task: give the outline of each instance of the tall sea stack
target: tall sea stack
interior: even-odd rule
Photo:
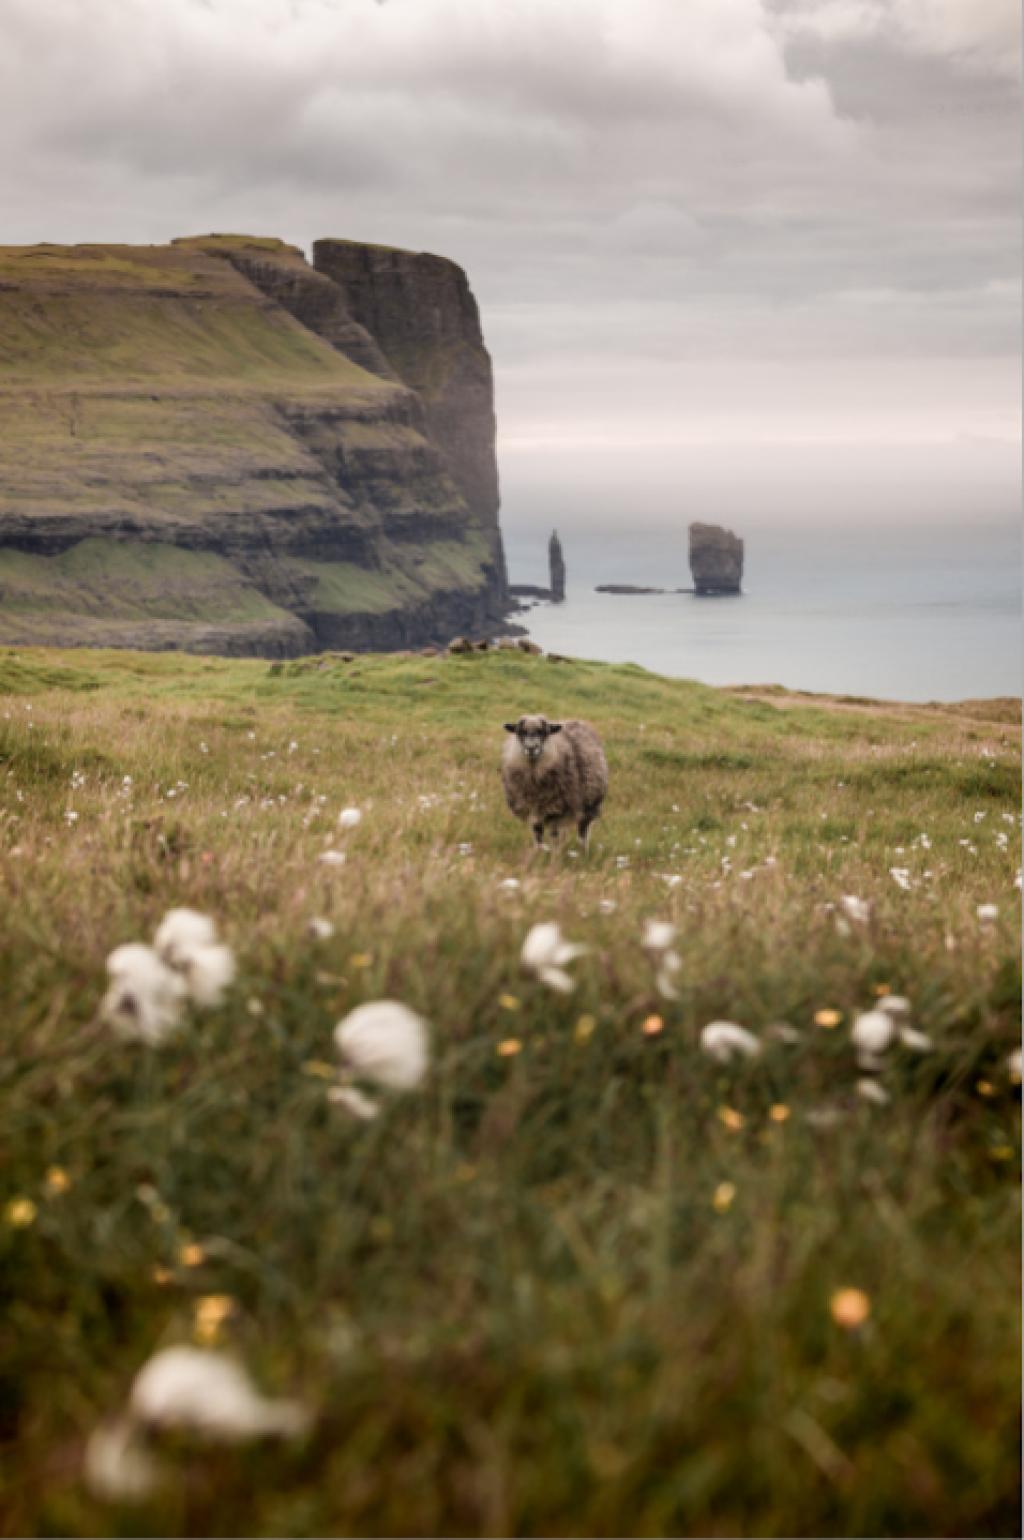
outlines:
[[[744,544],[734,533],[718,526],[696,522],[689,525],[689,561],[696,594],[703,595],[740,594],[741,590]]]
[[[549,543],[549,561],[551,602],[564,602],[565,592],[566,570],[561,543],[556,530],[552,532]]]

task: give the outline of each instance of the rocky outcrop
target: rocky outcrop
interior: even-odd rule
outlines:
[[[738,594],[741,590],[743,567],[743,541],[730,531],[718,526],[696,522],[689,525],[689,561],[696,594],[703,595]]]
[[[353,311],[344,288],[281,241],[218,236],[186,239],[164,247],[0,247],[0,642],[133,646],[285,656],[326,648],[398,648],[445,641],[456,629],[502,629],[509,604],[498,523],[490,369],[466,277],[450,262],[400,252],[423,392],[392,359],[396,313],[378,338]],[[444,273],[445,325],[428,324],[435,263]],[[380,249],[353,247],[349,260]],[[467,414],[455,428],[459,400]]]
[[[595,592],[619,595],[657,595],[685,591],[683,590],[671,590],[659,587],[654,587],[625,584],[606,584],[604,585],[596,585]]]
[[[557,531],[553,531],[549,543],[549,563],[551,596],[554,603],[563,602],[565,597],[566,570],[562,548]]]

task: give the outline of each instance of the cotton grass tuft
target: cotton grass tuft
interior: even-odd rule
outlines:
[[[154,1429],[187,1431],[216,1442],[237,1443],[268,1436],[297,1437],[310,1426],[309,1412],[295,1401],[266,1398],[256,1389],[243,1367],[226,1355],[203,1348],[178,1346],[161,1350],[142,1367],[131,1388],[128,1412],[137,1424]]]
[[[184,978],[188,994],[193,1003],[203,1008],[217,1008],[222,1002],[224,995],[234,980],[236,971],[232,949],[218,941],[214,922],[206,916],[188,908],[178,908],[168,912],[155,933],[154,945],[162,960]]]
[[[142,1042],[157,1047],[170,1039],[180,1027],[187,996],[187,986],[183,977],[164,962],[154,949],[142,943],[129,943],[118,947],[108,956],[106,966],[111,982],[100,1004],[100,1018],[121,1040]]]
[[[894,1021],[889,1014],[881,1010],[874,1010],[862,1013],[855,1018],[851,1030],[851,1038],[855,1047],[863,1054],[874,1056],[883,1054],[892,1046],[896,1031]]]
[[[575,982],[565,970],[565,965],[588,951],[586,946],[564,940],[558,922],[547,922],[533,926],[525,938],[521,955],[524,966],[549,987],[561,993],[571,993],[575,988]]]
[[[357,1078],[363,1079],[388,1090],[409,1091],[419,1086],[426,1074],[429,1062],[427,1026],[423,1019],[401,1002],[386,999],[362,1004],[337,1023],[334,1034],[336,1047],[345,1067]],[[354,1110],[350,1099],[347,1105]]]
[[[740,1025],[726,1021],[715,1021],[705,1026],[700,1035],[701,1050],[718,1063],[725,1064],[737,1059],[752,1059],[761,1053],[761,1043],[755,1035]]]

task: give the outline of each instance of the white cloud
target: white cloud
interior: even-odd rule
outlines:
[[[0,62],[0,128],[7,153],[0,174],[6,241],[159,240],[207,229],[251,230],[303,243],[329,234],[445,252],[468,268],[496,364],[501,426],[509,443],[670,434],[673,420],[706,439],[754,431],[759,412],[780,441],[842,433],[846,422],[918,437],[934,408],[930,433],[1000,434],[1017,407],[1006,369],[1016,349],[1018,247],[1015,67],[1016,12],[1003,0],[385,0],[0,0],[6,35]]]
[[[910,50],[945,58],[957,65],[982,72],[1013,77],[1019,73],[1020,51],[1020,11],[1016,0],[797,0],[796,4],[783,4],[774,22],[783,37],[813,37],[828,43],[886,39]]]

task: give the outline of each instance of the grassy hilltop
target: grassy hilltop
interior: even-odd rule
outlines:
[[[1007,1058],[1019,1042],[1019,715],[1009,702],[920,709],[710,689],[625,668],[515,656],[315,658],[276,664],[133,653],[0,652],[0,1013],[3,1019],[0,1262],[7,1332],[0,1378],[4,1534],[1000,1535],[1018,1532],[1019,1086]],[[317,1415],[302,1441],[225,1450],[166,1440],[160,1497],[123,1510],[90,1497],[80,1477],[83,1447],[157,1347],[198,1336],[236,1353],[267,1392],[301,1398]],[[107,954],[184,902],[216,918],[240,965],[229,1000],[159,1050],[119,1043],[96,1021]],[[504,719],[530,709],[592,718],[607,742],[613,787],[590,857],[530,855],[527,834],[503,809],[496,771]],[[433,1024],[433,1067],[423,1090],[393,1097],[377,1122],[359,1122],[325,1100],[334,1022],[360,1001],[401,999]],[[931,1052],[895,1047],[874,1076],[857,1068],[850,1021],[883,993],[906,994]],[[552,919],[589,951],[572,964],[575,993],[554,994],[520,967],[529,925]],[[662,998],[639,936],[648,917],[677,924],[678,1000]],[[724,1067],[699,1050],[700,1029],[723,1017],[761,1036],[760,1057]],[[833,907],[846,894],[865,900],[871,917],[849,923]],[[344,805],[364,810],[357,829],[338,829]],[[333,921],[333,938],[310,939],[312,917]],[[856,1087],[867,1077],[888,1099],[868,1100]]]

